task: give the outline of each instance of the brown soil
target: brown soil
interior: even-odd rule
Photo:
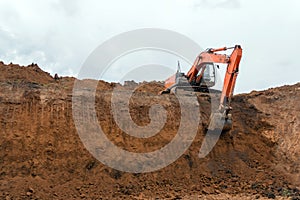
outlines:
[[[0,63],[0,110],[1,114],[0,155],[0,199],[71,199],[75,198],[92,199],[232,199],[275,198],[280,199],[289,197],[300,198],[299,188],[300,182],[300,130],[299,114],[300,84],[275,88],[269,90],[237,95],[233,98],[233,129],[223,134],[214,148],[205,158],[199,159],[198,154],[206,131],[210,107],[210,96],[198,94],[202,120],[196,137],[191,146],[177,161],[162,169],[154,172],[137,174],[118,171],[104,165],[93,157],[84,147],[76,131],[72,115],[72,91],[75,78],[65,77],[55,80],[48,73],[44,72],[36,65],[24,67]],[[180,111],[178,101],[174,95],[156,95],[162,88],[161,84],[153,82],[141,84],[129,83],[125,86],[99,81],[96,96],[96,109],[99,123],[109,139],[121,148],[135,152],[148,152],[156,150],[167,144],[175,135],[179,126]],[[158,103],[166,108],[168,119],[163,129],[159,134],[147,139],[139,139],[128,135],[118,128],[111,114],[110,102],[111,92],[114,87],[125,89],[134,86],[138,86],[130,102],[130,113],[134,121],[139,125],[147,125],[150,121],[148,114],[151,105]],[[94,80],[84,80],[84,84],[91,84]]]

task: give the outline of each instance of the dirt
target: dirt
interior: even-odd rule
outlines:
[[[179,159],[163,169],[147,173],[131,173],[115,170],[101,163],[90,154],[81,141],[75,127],[72,111],[72,94],[75,78],[65,77],[55,79],[48,73],[44,72],[35,64],[26,67],[17,65],[0,63],[0,110],[1,114],[0,155],[0,199],[147,199],[300,199],[300,171],[299,119],[300,111],[300,84],[275,88],[264,91],[254,91],[248,94],[235,95],[232,101],[233,130],[222,134],[213,150],[205,157],[200,159],[198,155],[208,124],[211,98],[207,95],[198,94],[202,121],[199,125],[197,134],[192,144]],[[176,134],[180,121],[180,104],[174,95],[156,95],[162,88],[161,83],[155,82],[139,84],[128,82],[124,85],[99,81],[97,87],[95,105],[98,121],[106,135],[115,145],[132,152],[150,152],[161,148],[172,140]],[[130,101],[130,114],[136,124],[144,126],[150,123],[149,112],[150,105],[161,104],[167,110],[167,120],[162,130],[155,136],[144,139],[129,136],[118,127],[111,113],[111,92],[116,87],[122,90],[137,87]],[[85,85],[94,84],[94,80],[82,80]]]

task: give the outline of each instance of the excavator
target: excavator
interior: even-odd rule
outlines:
[[[239,70],[239,65],[242,55],[242,49],[240,45],[235,45],[234,47],[210,48],[200,53],[196,58],[192,66],[186,75],[180,71],[180,67],[178,64],[178,69],[176,73],[165,81],[165,90],[161,91],[160,94],[176,93],[178,89],[185,90],[192,90],[198,92],[209,92],[209,88],[210,88],[216,85],[215,78],[215,64],[220,63],[227,64],[227,69],[226,71],[218,109],[211,113],[210,119],[209,130],[216,130],[229,131],[232,127],[232,119],[230,111],[233,109],[230,105],[233,94],[236,81]],[[229,50],[233,48],[231,55],[216,53],[223,51]]]

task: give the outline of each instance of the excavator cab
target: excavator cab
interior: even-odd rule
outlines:
[[[200,85],[202,85],[208,87],[208,88],[211,87],[215,86],[216,82],[215,84],[216,76],[215,78],[216,74],[215,67],[213,63],[205,63],[205,68],[203,74],[202,81],[201,79]]]
[[[198,73],[197,74],[193,79],[189,79],[186,75],[179,70],[172,76],[165,81],[166,90],[162,91],[160,94],[170,93],[171,91],[175,92],[177,89],[192,90],[199,92],[209,92],[209,88],[215,86],[216,82],[216,71],[214,63],[201,63],[197,68]]]
[[[195,79],[186,79],[189,80],[189,81],[190,86],[195,90],[193,91],[205,92],[209,92],[209,88],[215,86],[216,82],[215,83],[216,77],[216,71],[214,63],[210,63],[206,62],[208,63],[202,63],[198,66],[196,67],[198,72],[194,78]]]

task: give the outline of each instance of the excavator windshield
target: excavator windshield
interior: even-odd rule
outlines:
[[[213,63],[205,63],[203,66],[204,71],[203,73],[202,84],[204,84],[208,86],[209,87],[211,87],[215,85],[215,67]]]

